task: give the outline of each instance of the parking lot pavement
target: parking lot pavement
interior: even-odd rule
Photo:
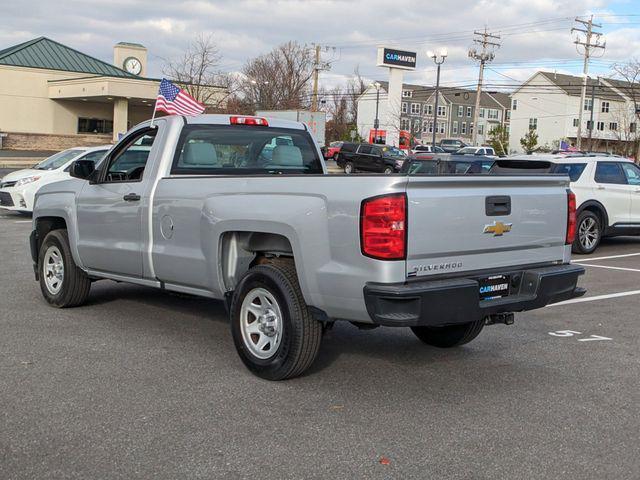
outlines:
[[[308,376],[276,384],[257,379],[247,372],[235,353],[221,303],[105,281],[94,284],[88,306],[60,311],[46,305],[34,280],[27,247],[28,218],[0,212],[0,237],[2,246],[0,314],[0,467],[2,479],[43,478],[344,478],[567,479],[640,478],[640,422],[638,417],[640,362],[640,294],[586,301],[595,296],[640,290],[640,255],[600,261],[596,258],[640,253],[640,239],[609,239],[593,256],[576,258],[581,263],[608,266],[624,265],[629,270],[589,267],[581,283],[590,290],[580,301],[517,315],[515,326],[488,326],[474,342],[461,348],[446,351],[423,346],[407,329],[382,328],[363,332],[348,324],[339,324],[325,336],[319,359]]]

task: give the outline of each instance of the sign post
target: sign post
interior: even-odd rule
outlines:
[[[383,116],[380,127],[387,131],[386,138],[386,145],[400,146],[400,125],[402,94],[402,90],[404,71],[413,71],[416,67],[416,52],[401,50],[385,47],[379,47],[377,54],[377,66],[381,67],[385,67],[389,69],[389,80],[387,96],[387,103],[386,114]]]

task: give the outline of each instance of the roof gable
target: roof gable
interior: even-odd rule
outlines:
[[[54,41],[45,37],[40,37],[0,51],[0,65],[6,65],[75,72],[114,77],[135,78],[141,78],[112,65]]]

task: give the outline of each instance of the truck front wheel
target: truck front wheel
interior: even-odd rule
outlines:
[[[232,335],[237,352],[248,369],[258,376],[270,380],[282,380],[300,375],[312,364],[318,354],[322,333],[322,324],[312,317],[300,290],[293,262],[278,260],[271,263],[255,266],[248,271],[239,283],[233,294],[230,311]]]
[[[68,235],[66,230],[53,230],[46,235],[39,250],[38,264],[40,288],[46,301],[55,307],[62,308],[79,306],[85,302],[89,294],[91,283],[85,272],[78,268],[73,259],[70,249]]]
[[[477,337],[484,326],[484,319],[481,320],[457,325],[451,325],[439,327],[432,327],[424,326],[410,327],[414,334],[424,343],[441,348],[449,348],[462,345],[468,343]]]

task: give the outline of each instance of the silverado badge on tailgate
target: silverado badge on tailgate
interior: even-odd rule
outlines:
[[[489,224],[484,226],[483,233],[491,233],[495,236],[501,236],[505,233],[510,232],[512,228],[512,224],[510,223],[507,224],[499,221],[494,221],[493,224]]]

